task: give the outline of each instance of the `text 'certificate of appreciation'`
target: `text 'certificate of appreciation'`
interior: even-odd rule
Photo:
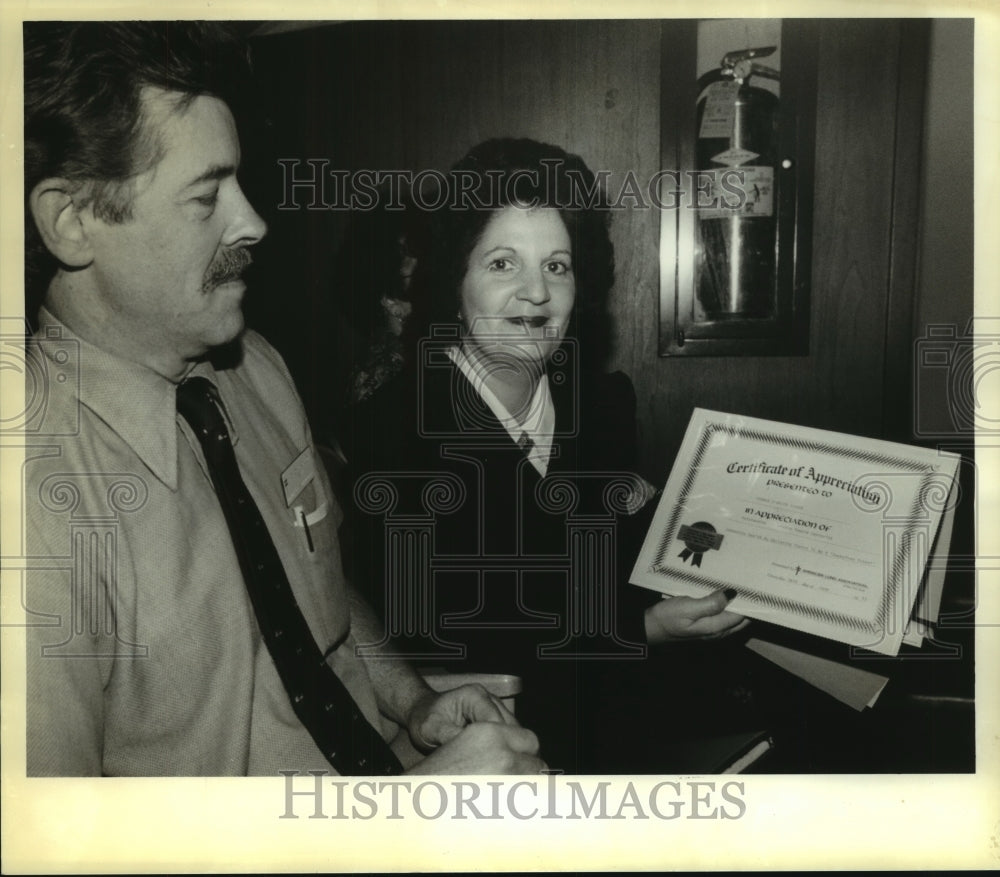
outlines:
[[[727,608],[734,612],[890,655],[897,655],[916,603],[930,554],[947,546],[935,545],[943,517],[953,514],[958,457],[949,453],[696,408],[631,577],[631,582],[671,595],[703,596],[718,589],[736,588],[737,596]]]

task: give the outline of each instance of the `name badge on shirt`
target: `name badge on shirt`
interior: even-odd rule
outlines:
[[[315,466],[311,448],[307,448],[281,473],[281,481],[285,498],[286,506],[291,507],[294,501],[304,489],[315,477]]]

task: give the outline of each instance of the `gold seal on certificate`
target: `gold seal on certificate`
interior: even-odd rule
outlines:
[[[958,456],[954,454],[696,408],[631,577],[631,582],[670,595],[703,596],[715,590],[734,588],[738,593],[728,607],[734,612],[889,655],[897,654],[902,643],[919,644],[924,630],[936,621],[944,566],[930,561],[935,554],[946,555],[957,494]]]

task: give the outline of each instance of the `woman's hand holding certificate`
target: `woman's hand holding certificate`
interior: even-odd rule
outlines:
[[[746,626],[749,620],[743,616],[726,610],[727,605],[736,594],[735,589],[727,589],[701,598],[685,597],[668,597],[647,608],[645,615],[645,628],[647,641],[650,645],[690,639],[714,639],[734,633]]]

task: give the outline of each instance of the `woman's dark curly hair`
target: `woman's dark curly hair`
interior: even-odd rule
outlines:
[[[605,195],[594,175],[581,158],[555,146],[528,139],[491,139],[474,147],[446,176],[447,191],[435,199],[421,199],[442,204],[429,215],[431,225],[428,248],[420,255],[409,291],[414,310],[406,326],[410,352],[419,340],[430,336],[432,329],[460,329],[458,315],[461,282],[467,271],[470,254],[495,213],[509,206],[550,207],[558,210],[571,239],[576,292],[574,315],[567,332],[579,342],[584,359],[594,365],[606,356],[610,325],[606,302],[614,280],[614,254],[609,235],[610,215]]]

